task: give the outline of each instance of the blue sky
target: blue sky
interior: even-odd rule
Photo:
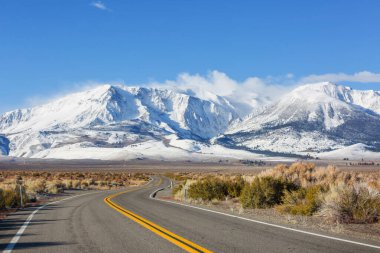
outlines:
[[[272,0],[260,1],[174,0],[143,0],[133,1],[111,0],[96,1],[86,0],[2,0],[0,10],[0,112],[28,105],[32,101],[62,93],[88,82],[121,82],[127,84],[137,84],[175,80],[180,73],[207,75],[214,70],[225,73],[232,79],[241,82],[250,77],[259,77],[266,81],[287,85],[303,81],[328,80],[350,85],[355,88],[380,90],[380,34],[378,26],[380,22],[380,2],[376,0],[350,0],[278,1]]]

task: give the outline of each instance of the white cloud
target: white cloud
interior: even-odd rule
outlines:
[[[249,77],[242,81],[238,81],[233,79],[226,74],[216,70],[210,72],[206,75],[183,73],[179,74],[176,79],[159,82],[154,82],[138,84],[126,84],[130,86],[155,87],[169,88],[189,94],[192,94],[202,99],[220,102],[219,96],[226,97],[235,107],[241,116],[251,113],[256,108],[277,100],[281,96],[298,86],[303,84],[326,81],[337,83],[347,82],[368,83],[380,82],[380,74],[367,71],[363,71],[352,74],[340,73],[332,73],[321,75],[311,75],[304,77],[298,78],[291,73],[286,74],[283,76]],[[100,85],[105,84],[104,82],[90,81],[85,82],[66,84],[66,88],[54,96],[47,99],[45,98],[49,96],[37,96],[31,97],[26,101],[26,105],[32,106],[53,100],[64,95],[70,94],[74,91],[78,91],[90,89]],[[112,84],[124,84],[123,81],[106,82]]]
[[[189,92],[189,90],[198,97],[204,99],[213,100],[215,101],[219,99],[215,95],[228,98],[235,106],[239,108],[239,114],[244,115],[251,112],[253,108],[263,105],[275,100],[284,93],[294,87],[291,86],[277,85],[271,81],[281,79],[284,77],[278,78],[269,77],[264,79],[257,77],[250,77],[243,81],[239,82],[231,78],[223,72],[213,71],[206,76],[202,76],[198,74],[192,75],[187,73],[183,73],[178,76],[176,80],[169,80],[162,83],[152,83],[147,86],[160,87],[167,87]]]
[[[92,6],[101,10],[109,10],[103,2],[99,1],[95,1],[91,3],[91,7]]]
[[[46,103],[72,93],[95,88],[97,86],[106,84],[148,87],[170,88],[184,93],[194,95],[202,99],[218,102],[224,102],[217,96],[226,97],[235,107],[241,116],[251,113],[254,108],[265,105],[278,99],[280,96],[294,88],[294,85],[289,85],[289,75],[277,77],[268,77],[264,78],[254,77],[250,77],[242,81],[238,81],[233,79],[226,74],[222,72],[214,70],[204,76],[197,74],[182,73],[178,75],[176,79],[162,82],[155,82],[136,84],[127,84],[123,81],[119,80],[108,82],[102,82],[89,80],[84,82],[62,84],[61,89],[52,96],[45,95],[41,96],[32,96],[26,99],[24,106],[30,107]],[[282,84],[287,83],[288,85]]]
[[[322,82],[327,81],[335,83],[342,82],[350,82],[367,83],[380,82],[380,73],[375,73],[367,71],[362,71],[353,74],[339,73],[331,73],[319,75],[311,75],[304,77],[300,79],[299,83],[305,83]]]

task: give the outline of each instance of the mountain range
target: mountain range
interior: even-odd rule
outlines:
[[[0,115],[0,154],[19,157],[48,158],[140,159],[147,158],[166,160],[185,159],[210,159],[222,157],[264,159],[269,157],[300,156],[328,157],[333,156],[341,158],[352,154],[380,158],[380,108],[380,91],[361,91],[330,83],[315,83],[301,86],[282,96],[279,100],[256,106],[250,115],[241,115],[241,110],[227,98],[211,94],[201,98],[190,90],[183,91],[164,88],[130,87],[119,85],[104,85],[84,91],[71,94],[45,104],[31,108],[14,110]]]
[[[223,142],[231,146],[240,146],[254,150],[259,150],[293,154],[326,152],[361,143],[376,151],[380,151],[380,93],[373,91],[358,91],[350,88],[329,83],[319,83],[301,86],[286,94],[279,100],[257,113],[250,115],[236,124],[231,125],[224,135],[219,138],[219,142]]]

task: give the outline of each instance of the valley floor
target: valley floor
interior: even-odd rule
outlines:
[[[282,160],[264,161],[260,164],[254,164],[262,160],[237,160],[217,159],[214,161],[201,162],[188,160],[184,161],[161,161],[145,159],[143,160],[115,161],[75,159],[73,160],[47,159],[39,159],[17,158],[5,156],[0,156],[0,170],[52,170],[59,171],[82,170],[86,171],[91,170],[105,170],[114,171],[127,170],[133,172],[158,173],[175,172],[207,172],[230,173],[257,173],[270,168],[277,164],[290,164],[294,161]],[[370,160],[366,161],[358,160],[345,161],[340,159],[322,160],[303,160],[306,162],[311,162],[316,164],[316,166],[323,166],[332,165],[342,170],[355,171],[380,171],[380,156],[378,160]]]

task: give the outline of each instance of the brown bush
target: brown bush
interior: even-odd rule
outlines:
[[[379,221],[380,207],[380,195],[378,191],[365,184],[357,184],[353,185],[341,184],[337,185],[333,185],[329,191],[324,196],[321,211],[319,215],[323,216],[327,221],[335,223],[371,223]]]
[[[311,163],[295,163],[289,166],[281,164],[272,169],[263,172],[259,174],[259,177],[263,177],[268,176],[276,178],[280,178],[287,181],[292,182],[297,185],[301,187],[308,187],[317,184],[324,185],[328,185],[335,182],[338,176],[338,173],[335,167],[329,166],[326,168],[316,168],[315,164]]]
[[[311,215],[318,211],[322,203],[321,194],[327,190],[320,185],[315,185],[307,188],[301,188],[297,190],[289,191],[285,191],[282,201],[282,205],[278,206],[277,210],[283,213],[289,213],[295,215]]]
[[[266,208],[271,207],[275,205],[280,204],[284,195],[284,191],[288,190],[292,190],[297,187],[291,183],[284,180],[267,176],[265,177],[256,177],[251,184],[246,184],[244,188],[240,197],[240,202],[244,208]]]

